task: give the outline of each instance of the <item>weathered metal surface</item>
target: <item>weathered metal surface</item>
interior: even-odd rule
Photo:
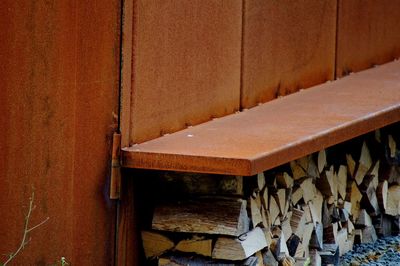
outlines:
[[[169,0],[160,1],[156,0],[135,0],[134,9],[133,32],[133,54],[132,87],[130,113],[130,143],[138,143],[197,124],[207,121],[214,117],[219,117],[230,114],[239,109],[240,79],[240,70],[242,7],[242,0],[193,0],[189,1]]]
[[[279,96],[284,95],[334,79],[335,53],[336,16],[336,1],[300,0],[286,0],[282,1],[266,0],[245,0],[244,14],[243,43],[242,87],[241,104],[243,108],[248,108],[273,99]]]
[[[400,57],[400,0],[384,0],[380,1],[372,0],[339,0],[338,24],[337,63],[337,76],[340,77],[346,75],[351,72],[355,72],[372,67],[374,65],[388,62]]]
[[[0,254],[7,254],[16,250],[22,237],[24,218],[33,186],[36,194],[35,203],[36,207],[31,218],[32,226],[48,216],[49,221],[33,231],[30,235],[31,239],[24,250],[15,258],[14,265],[52,265],[63,256],[73,265],[109,265],[113,264],[115,206],[108,198],[107,181],[109,177],[110,145],[115,124],[113,112],[118,113],[118,90],[120,1],[71,1],[67,0],[49,1],[27,1],[5,0],[0,3],[0,63],[0,133]]]
[[[228,174],[241,175],[252,175],[349,139],[400,120],[400,62],[394,62],[332,82],[329,82],[267,103],[249,110],[212,121],[166,136],[124,149],[122,155],[123,164],[125,167]]]

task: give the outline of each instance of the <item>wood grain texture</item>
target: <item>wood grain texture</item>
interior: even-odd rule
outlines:
[[[167,203],[160,205],[155,208],[152,225],[152,229],[176,232],[201,233],[225,235],[234,236],[238,236],[249,231],[249,225],[246,207],[246,200],[231,199],[206,198],[202,199],[191,200],[173,203]]]
[[[280,95],[284,95],[333,79],[334,75],[336,16],[336,1],[317,1],[313,0],[301,1],[246,0],[244,10],[243,48],[242,86],[241,104],[243,108],[248,108],[273,99]]]
[[[381,1],[369,0],[339,0],[338,25],[337,60],[337,68],[336,66],[337,77],[341,77],[351,72],[357,72],[361,70],[366,69],[378,64],[382,64],[391,61],[400,56],[400,0],[385,0]]]
[[[130,144],[137,143],[156,138],[169,133],[219,117],[232,113],[239,109],[240,79],[241,26],[242,1],[238,0],[196,0],[190,1],[168,0],[163,1],[155,0],[135,0],[135,6],[133,26],[133,68],[130,117]]]
[[[0,85],[0,133],[0,216],[0,254],[7,254],[14,251],[21,240],[24,217],[33,185],[35,192],[35,210],[32,217],[32,225],[49,216],[49,221],[32,232],[30,242],[13,263],[17,265],[52,265],[63,256],[73,265],[113,265],[115,206],[108,198],[109,163],[112,133],[115,128],[113,113],[118,111],[119,22],[120,1],[113,1],[14,1],[5,0],[0,3],[0,23],[2,27],[0,35]]]

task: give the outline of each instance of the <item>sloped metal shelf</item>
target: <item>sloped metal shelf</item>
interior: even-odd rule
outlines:
[[[274,167],[360,135],[400,120],[400,62],[396,61],[342,78],[338,80],[313,87],[288,96],[283,97],[242,112],[221,118],[152,140],[122,149],[122,163],[123,167],[224,174],[241,175],[252,175]]]

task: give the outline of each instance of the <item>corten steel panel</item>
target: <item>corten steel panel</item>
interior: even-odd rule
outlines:
[[[36,207],[31,217],[32,226],[49,216],[48,222],[31,232],[30,241],[11,265],[52,265],[63,256],[73,265],[109,265],[113,264],[115,205],[108,200],[107,181],[109,166],[110,142],[115,127],[113,114],[118,112],[119,24],[120,1],[71,1],[67,0],[47,1],[36,1],[5,0],[0,3],[0,63],[0,111],[1,115],[0,130],[0,254],[8,254],[16,250],[22,237],[24,218],[33,186],[36,194],[35,203]]]
[[[341,77],[351,72],[355,72],[372,67],[374,65],[388,62],[400,57],[400,0],[339,0],[338,25],[337,70],[337,76]]]
[[[132,89],[130,115],[130,143],[138,143],[197,124],[207,121],[214,117],[218,117],[233,113],[239,109],[240,77],[241,28],[242,0],[193,0],[189,1],[171,0],[135,0],[133,28],[133,50]]]
[[[400,120],[400,62],[394,62],[335,81],[316,86],[312,88],[277,99],[240,113],[235,114],[196,126],[179,132],[124,149],[122,155],[124,166],[135,168],[160,169],[194,172],[216,173],[240,175],[252,175],[360,135]]]
[[[336,1],[328,0],[286,0],[282,1],[268,0],[245,0],[244,14],[243,41],[242,89],[241,102],[243,108],[248,108],[273,99],[279,96],[284,95],[333,79],[334,75],[336,16]]]

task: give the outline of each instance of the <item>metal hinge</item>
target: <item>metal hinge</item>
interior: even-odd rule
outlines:
[[[121,166],[120,162],[121,140],[121,134],[119,133],[114,133],[113,136],[112,150],[111,171],[110,193],[110,199],[118,199],[120,198],[121,186]]]

